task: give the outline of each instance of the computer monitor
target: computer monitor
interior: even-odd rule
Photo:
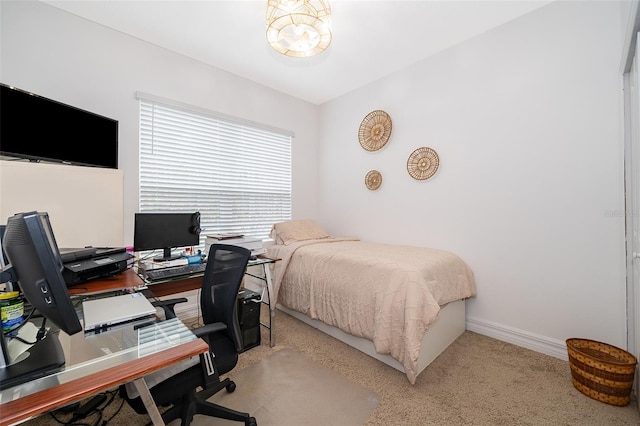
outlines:
[[[159,249],[163,249],[163,256],[154,258],[155,261],[161,261],[172,260],[180,256],[172,256],[171,251],[174,248],[196,246],[200,245],[200,212],[193,213],[136,213],[134,220],[134,251],[139,252]]]
[[[5,291],[9,292],[14,291],[19,291],[19,287],[15,281],[15,277],[11,271],[4,272],[5,267],[7,267],[8,263],[4,250],[2,247],[2,243],[6,226],[4,225],[0,225],[0,284],[5,284]]]
[[[29,303],[46,319],[69,335],[80,332],[82,327],[68,292],[66,283],[62,275],[63,265],[48,214],[34,211],[14,215],[7,220],[3,241],[3,247],[9,264],[7,268],[12,268],[22,293]],[[0,389],[4,389],[51,373],[65,364],[65,357],[56,334],[49,332],[25,353],[12,360],[8,353],[4,333],[0,339]]]

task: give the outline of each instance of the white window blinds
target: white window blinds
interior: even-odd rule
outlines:
[[[204,235],[218,233],[242,233],[248,236],[266,238],[273,223],[291,219],[291,143],[293,134],[265,126],[178,105],[159,102],[144,95],[138,94],[140,101],[140,212],[188,212],[199,211],[201,215],[201,245],[204,246]]]

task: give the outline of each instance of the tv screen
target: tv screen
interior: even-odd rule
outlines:
[[[118,121],[15,88],[0,83],[0,155],[15,157],[37,161],[41,160],[88,166],[111,168],[118,169]]]
[[[180,256],[171,256],[171,249],[175,248],[193,246],[199,245],[200,239],[200,212],[193,213],[136,213],[134,219],[134,251],[138,252],[142,251],[162,249],[164,255],[153,260],[164,261],[173,259]]]

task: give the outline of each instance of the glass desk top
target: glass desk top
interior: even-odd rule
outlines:
[[[80,332],[70,336],[61,331],[55,331],[64,352],[66,363],[58,372],[0,391],[0,403],[4,403],[65,383],[102,371],[117,367],[123,364],[198,339],[180,320],[175,318],[156,322],[148,318],[119,325],[97,332]],[[23,352],[30,347],[13,338],[8,343],[7,351],[14,356]],[[25,324],[18,335],[29,341],[33,340],[38,328],[34,323]]]

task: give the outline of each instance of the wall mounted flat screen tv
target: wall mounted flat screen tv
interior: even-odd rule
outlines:
[[[48,161],[95,167],[118,168],[118,121],[0,83],[0,155],[36,161]]]

